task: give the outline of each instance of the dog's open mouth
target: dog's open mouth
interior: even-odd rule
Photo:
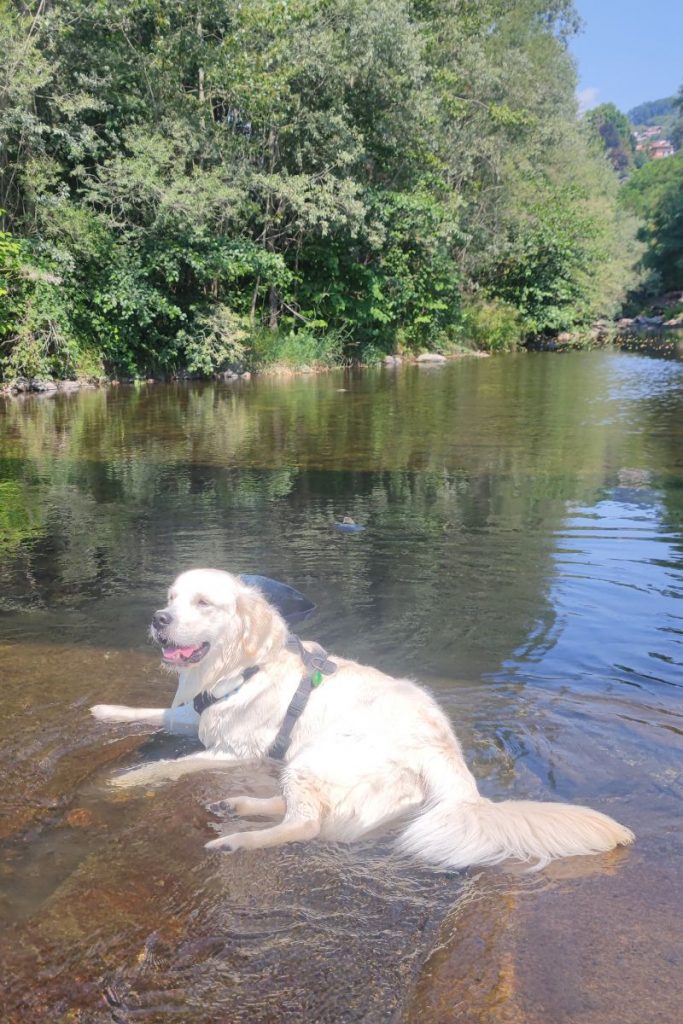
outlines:
[[[199,662],[206,654],[211,646],[208,642],[204,642],[198,645],[179,646],[171,645],[162,645],[162,657],[165,662],[171,664],[193,664]]]

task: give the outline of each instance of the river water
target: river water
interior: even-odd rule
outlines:
[[[234,385],[154,385],[9,400],[0,406],[0,633],[4,711],[0,724],[0,803],[1,1019],[8,1022],[291,1024],[298,1021],[421,1024],[672,1024],[680,1018],[683,892],[680,869],[683,702],[683,364],[674,360],[605,351],[470,359],[435,368],[417,367],[250,381]],[[237,855],[207,855],[202,845],[221,828],[206,806],[229,792],[274,793],[275,771],[265,766],[208,771],[154,790],[116,791],[107,781],[124,767],[186,749],[181,741],[90,720],[91,703],[164,704],[174,691],[146,637],[147,622],[176,572],[200,565],[264,574],[297,586],[318,605],[301,632],[336,652],[425,681],[451,716],[485,794],[588,802],[631,826],[639,837],[634,848],[601,857],[567,860],[534,875],[505,868],[439,874],[393,858],[388,839],[346,847],[316,843]],[[332,524],[346,514],[367,528],[357,535],[338,534]]]

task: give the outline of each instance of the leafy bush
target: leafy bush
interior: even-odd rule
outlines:
[[[179,332],[178,339],[184,364],[190,372],[207,376],[218,370],[225,369],[229,364],[240,363],[243,359],[245,352],[245,342],[248,337],[247,325],[244,319],[224,305],[216,305],[196,314],[191,322],[191,329]]]
[[[480,294],[469,295],[464,303],[462,336],[464,343],[479,349],[500,352],[512,351],[521,345],[527,333],[523,319],[518,310],[509,303]]]
[[[101,375],[103,371],[101,355],[96,349],[79,338],[73,315],[74,309],[73,297],[54,270],[37,265],[27,245],[18,241],[7,232],[0,232],[0,336],[2,347],[0,361],[3,375],[12,378],[21,376],[41,378]]]
[[[10,232],[0,231],[0,340],[10,337],[16,333],[17,325],[22,313],[25,300],[23,294],[25,290],[21,274],[21,244]],[[0,216],[5,212],[0,209]]]

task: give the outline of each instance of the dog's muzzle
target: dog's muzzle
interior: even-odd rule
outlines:
[[[162,657],[165,662],[171,664],[194,664],[202,660],[208,652],[210,645],[207,641],[199,645],[177,646],[172,645],[162,646]]]
[[[153,638],[162,648],[162,659],[165,664],[179,666],[195,664],[202,660],[210,650],[210,643],[206,641],[199,644],[177,645],[172,643],[153,624],[151,631]]]

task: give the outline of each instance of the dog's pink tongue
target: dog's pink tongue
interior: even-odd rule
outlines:
[[[162,649],[163,657],[167,660],[171,661],[176,660],[187,659],[197,650],[196,646],[189,646],[185,647],[171,647]]]

